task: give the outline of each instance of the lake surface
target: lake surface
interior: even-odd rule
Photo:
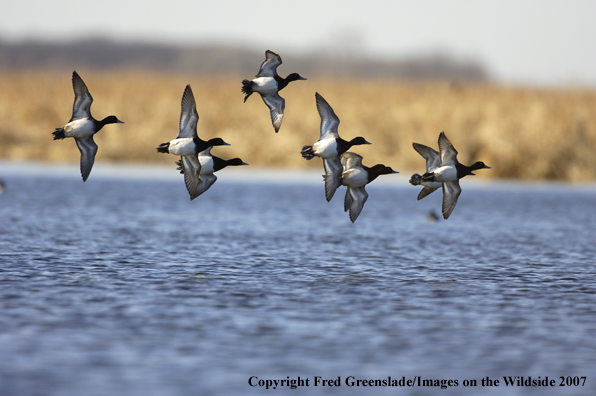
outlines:
[[[6,187],[0,198],[0,395],[249,395],[253,394],[358,395],[596,395],[596,185],[483,183],[468,177],[461,182],[463,192],[450,220],[428,221],[430,211],[440,214],[441,191],[417,202],[418,188],[408,185],[407,175],[383,176],[367,188],[370,196],[355,225],[343,211],[343,186],[330,203],[325,202],[321,172],[250,172],[250,168],[220,171],[214,187],[191,203],[176,167],[117,167],[98,164],[84,184],[76,166],[25,165],[0,162],[0,176]],[[510,377],[556,380],[555,387],[506,386],[503,377]],[[348,386],[345,380],[411,380],[413,386]],[[296,379],[310,380],[297,390],[284,385],[267,391],[266,380]],[[418,380],[451,380],[459,386],[418,386]],[[340,381],[338,387],[314,385],[315,377]],[[499,386],[482,387],[482,378],[499,379]],[[572,386],[560,387],[561,378],[570,377]],[[587,377],[583,385],[573,385],[574,377]]]

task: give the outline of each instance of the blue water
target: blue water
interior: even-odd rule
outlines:
[[[359,219],[352,225],[343,209],[343,188],[330,204],[325,201],[321,173],[220,171],[218,182],[206,193],[190,203],[182,178],[173,168],[95,167],[87,183],[82,182],[76,166],[28,166],[0,162],[0,177],[7,187],[0,197],[0,395],[242,395],[247,394],[370,395],[596,395],[596,186],[576,186],[564,184],[479,183],[471,178],[462,180],[462,195],[449,221],[430,222],[426,216],[432,211],[440,214],[440,190],[417,203],[418,189],[407,184],[407,175],[384,176],[367,188],[370,196]],[[353,379],[458,380],[458,387],[349,387],[345,380]],[[556,387],[506,387],[502,376],[547,377],[556,380]],[[258,380],[295,378],[310,379],[309,385],[293,390],[286,386],[271,390],[258,386]],[[559,387],[561,377],[587,377],[584,386]],[[340,381],[340,387],[314,385],[315,376]],[[500,387],[481,387],[481,378],[500,379]],[[463,386],[465,380],[477,379],[477,386]],[[255,388],[248,385],[251,376],[258,377]]]

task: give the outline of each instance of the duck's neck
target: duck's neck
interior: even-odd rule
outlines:
[[[455,166],[457,171],[457,175],[458,179],[460,179],[468,175],[471,175],[473,171],[484,168],[485,167],[479,164],[481,163],[475,163],[470,166],[466,166],[457,162],[456,162]]]
[[[109,124],[119,123],[118,119],[113,116],[108,116],[101,120],[97,120],[93,119],[94,122],[96,127],[96,133],[106,125]]]
[[[381,164],[374,165],[376,166],[370,167],[370,168],[363,165],[363,168],[367,171],[368,175],[368,183],[369,183],[376,179],[380,175],[393,173],[392,169]]]
[[[292,81],[286,78],[283,78],[277,75],[275,75],[274,78],[276,81],[278,85],[278,91],[282,90],[284,88]]]

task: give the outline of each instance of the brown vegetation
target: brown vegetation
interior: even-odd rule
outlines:
[[[244,104],[240,81],[247,76],[212,77],[130,72],[105,73],[79,70],[95,100],[91,113],[99,119],[113,113],[126,124],[108,125],[95,137],[99,150],[96,161],[151,162],[175,165],[173,156],[158,154],[155,147],[177,136],[181,97],[185,85],[191,83],[195,96],[199,114],[198,133],[201,138],[221,137],[233,146],[215,148],[213,153],[224,158],[239,157],[253,166],[266,167],[321,168],[320,160],[306,161],[300,157],[300,147],[318,140],[320,119],[316,109],[314,93],[319,92],[331,105],[341,120],[340,135],[347,140],[361,135],[374,144],[354,148],[364,159],[365,165],[384,163],[403,173],[424,171],[424,160],[412,149],[411,142],[417,142],[436,148],[439,132],[444,131],[459,152],[459,161],[467,164],[480,159],[492,167],[492,171],[478,172],[483,177],[534,179],[596,180],[596,92],[584,90],[552,90],[502,87],[489,85],[433,83],[407,83],[392,81],[326,80],[311,79],[290,84],[281,94],[286,100],[285,117],[279,134],[274,133],[267,108],[256,94]],[[72,139],[52,141],[51,131],[69,121],[74,97],[69,75],[46,72],[5,72],[0,77],[0,159],[79,162],[79,153]]]

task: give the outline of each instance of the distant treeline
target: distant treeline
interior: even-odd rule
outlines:
[[[162,72],[182,72],[203,75],[219,75],[234,74],[250,76],[254,75],[264,57],[265,50],[270,49],[280,53],[285,63],[279,70],[282,76],[295,71],[307,77],[352,77],[378,79],[465,81],[485,82],[489,80],[488,73],[483,65],[474,60],[459,60],[443,53],[388,60],[384,60],[367,56],[363,57],[327,54],[321,52],[298,56],[278,48],[263,48],[261,52],[243,48],[223,45],[189,46],[140,43],[122,43],[101,39],[89,39],[75,42],[54,42],[26,41],[13,43],[0,40],[0,69],[9,70],[46,69],[55,70],[83,68],[92,68],[98,70],[129,70],[133,69]]]

